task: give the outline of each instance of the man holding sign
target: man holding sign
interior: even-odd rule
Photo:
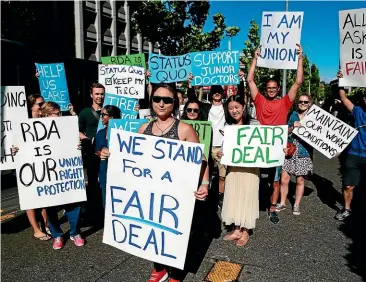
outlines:
[[[290,89],[287,95],[278,100],[278,97],[280,88],[277,81],[273,80],[269,80],[266,84],[266,96],[262,95],[259,91],[254,80],[255,71],[258,59],[260,55],[260,47],[256,51],[248,73],[248,82],[252,99],[254,100],[254,104],[256,108],[256,113],[258,121],[263,125],[287,125],[287,116],[291,107],[296,97],[296,95],[303,81],[303,63],[302,50],[301,46],[297,43],[298,49],[297,48],[298,63],[296,80]],[[275,210],[280,190],[279,181],[280,175],[280,167],[276,169],[271,168],[269,172],[268,182],[273,184],[273,190],[269,212],[270,221],[276,225],[279,221],[278,215]]]
[[[345,204],[344,209],[340,211],[336,214],[335,219],[339,220],[343,220],[351,215],[351,204],[353,196],[353,188],[361,183],[361,171],[366,172],[366,97],[364,96],[360,106],[356,106],[347,98],[346,93],[343,87],[340,87],[339,94],[342,102],[347,109],[347,110],[351,112],[354,119],[354,126],[359,132],[351,142],[347,157],[345,164],[343,179],[343,185],[344,189],[343,192]],[[342,78],[343,76],[340,72],[337,77]]]

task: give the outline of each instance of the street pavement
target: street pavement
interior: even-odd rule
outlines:
[[[366,248],[365,215],[360,205],[353,208],[355,213],[352,219],[344,223],[336,222],[333,218],[342,201],[340,176],[338,159],[329,160],[316,152],[314,158],[315,172],[312,182],[307,182],[305,194],[301,206],[301,216],[293,216],[288,202],[288,210],[280,212],[280,223],[276,225],[271,224],[266,215],[263,202],[257,226],[245,247],[236,247],[234,243],[223,241],[224,229],[220,235],[221,227],[219,219],[211,205],[198,207],[195,240],[189,249],[186,263],[189,271],[184,281],[202,281],[215,262],[221,260],[244,264],[239,280],[240,282],[277,281],[366,281],[365,274]],[[1,246],[1,278],[3,282],[28,281],[73,281],[100,282],[115,281],[138,282],[146,281],[153,267],[151,262],[141,259],[102,243],[102,229],[87,227],[81,228],[88,241],[84,247],[77,248],[69,239],[62,250],[53,251],[51,241],[45,242],[32,239],[32,233],[24,213],[18,213],[15,217],[2,223]],[[364,193],[360,190],[355,192],[358,202],[364,203]],[[9,205],[9,199],[2,198],[3,207],[7,204],[13,208],[14,194]],[[68,229],[65,223],[64,230]]]

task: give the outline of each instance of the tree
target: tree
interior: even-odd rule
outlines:
[[[210,5],[208,1],[147,1],[149,2],[132,1],[129,4],[133,10],[132,19],[135,31],[139,33],[150,41],[159,44],[160,51],[165,55],[180,55],[195,51],[213,50],[220,46],[221,40],[225,35],[232,38],[241,30],[237,27],[226,27],[224,15],[218,13],[213,16],[214,29],[203,33],[203,28],[207,18]]]
[[[244,41],[245,47],[243,50],[244,56],[241,61],[245,64],[244,65],[245,72],[248,72],[252,59],[252,57],[256,50],[260,45],[259,27],[254,20],[251,20],[250,25],[251,25],[248,31],[248,40]],[[258,88],[263,94],[265,91],[265,84],[270,78],[274,79],[279,82],[282,73],[278,70],[266,68],[257,68],[255,74],[255,80]]]

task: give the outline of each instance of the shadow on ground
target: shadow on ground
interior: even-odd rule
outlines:
[[[363,281],[366,281],[366,262],[365,258],[366,254],[366,211],[365,207],[366,199],[366,177],[364,176],[361,182],[359,187],[355,187],[354,195],[351,208],[352,208],[352,215],[339,226],[339,230],[343,232],[346,236],[352,240],[352,244],[349,244],[348,249],[349,253],[345,257],[348,263],[350,270],[363,278]],[[365,173],[366,171],[362,171]]]

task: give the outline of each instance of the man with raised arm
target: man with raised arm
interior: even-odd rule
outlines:
[[[258,58],[260,55],[260,46],[256,51],[248,73],[247,79],[252,99],[256,108],[256,112],[257,120],[263,125],[272,125],[274,126],[287,124],[287,116],[292,106],[298,91],[303,81],[303,63],[302,50],[301,46],[297,43],[298,49],[297,48],[298,63],[296,81],[291,87],[287,95],[279,99],[278,99],[280,88],[278,82],[274,80],[268,80],[266,84],[266,95],[262,95],[259,91],[254,80],[256,67]],[[270,186],[273,184],[273,192],[270,201],[269,218],[272,223],[277,224],[279,220],[276,210],[276,206],[280,191],[280,187],[279,183],[280,177],[281,167],[273,168],[268,170],[268,176],[267,180]]]
[[[335,219],[342,221],[351,215],[351,204],[353,196],[353,191],[354,187],[359,185],[361,181],[361,172],[366,173],[366,96],[363,97],[359,106],[356,106],[347,98],[346,93],[343,87],[339,87],[339,93],[341,101],[354,118],[354,126],[359,132],[352,141],[349,147],[347,156],[345,161],[344,168],[343,183],[344,209],[339,211],[336,215]],[[343,77],[341,72],[338,72],[338,78]]]

